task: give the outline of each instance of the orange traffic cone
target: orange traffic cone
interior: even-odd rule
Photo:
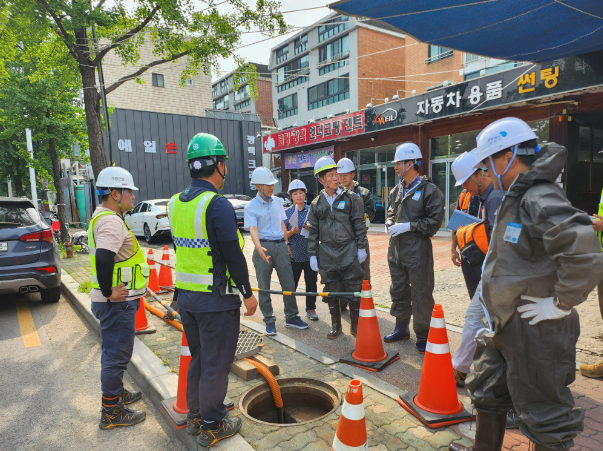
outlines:
[[[172,278],[172,271],[170,267],[164,265],[160,265],[160,268],[158,280],[160,287],[164,288],[169,287],[173,287],[174,285]],[[164,245],[162,260],[162,263],[169,265],[170,263],[170,259],[168,247],[167,245]]]
[[[136,313],[135,322],[135,335],[145,334],[149,334],[157,332],[155,328],[151,326],[146,315],[146,310],[144,304],[144,299],[142,296],[140,299],[140,304],[138,309]]]
[[[149,289],[156,293],[156,294],[160,292],[160,288],[157,275],[156,269],[156,265],[154,259],[153,250],[149,248],[147,263],[149,265],[150,271],[148,286]]]
[[[187,389],[187,381],[189,366],[192,359],[185,333],[182,331],[182,338],[180,364],[178,378],[177,396],[174,398],[164,399],[162,402],[162,406],[174,424],[179,429],[183,429],[186,425],[188,411],[186,395]]]
[[[332,451],[346,451],[355,450],[359,451],[368,449],[364,407],[361,381],[357,380],[353,380],[349,383],[345,397],[332,447]]]
[[[362,289],[357,334],[355,349],[340,359],[341,362],[376,372],[381,370],[400,358],[397,352],[391,355],[387,354],[384,349],[375,309],[372,297],[371,288],[368,281],[364,279]]]
[[[468,409],[459,401],[456,388],[442,305],[436,304],[433,309],[419,389],[418,393],[408,393],[401,395],[398,401],[403,407],[429,427],[436,428],[472,420],[474,416],[470,414]]]

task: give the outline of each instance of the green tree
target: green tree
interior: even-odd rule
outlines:
[[[115,6],[106,6],[104,0],[48,0],[36,0],[40,15],[51,19],[54,30],[64,43],[71,57],[77,64],[83,88],[85,111],[91,161],[95,176],[107,165],[103,140],[100,110],[100,96],[96,79],[96,68],[109,51],[114,50],[122,59],[124,65],[136,65],[140,58],[140,49],[146,38],[152,42],[157,59],[134,68],[131,74],[120,79],[105,89],[109,93],[128,81],[137,79],[150,68],[182,59],[187,59],[181,74],[181,86],[189,78],[196,77],[201,70],[209,74],[214,67],[217,71],[219,58],[234,56],[241,72],[252,68],[243,59],[235,54],[243,32],[256,27],[269,36],[286,33],[287,26],[280,11],[280,2],[273,0],[257,0],[254,8],[249,7],[243,0],[229,0],[230,12],[218,12],[216,0],[206,0],[207,7],[200,11],[194,11],[194,0],[132,0],[132,9],[126,9],[125,2],[115,0]],[[93,27],[102,39],[101,45],[95,45],[92,32]],[[250,76],[249,81],[254,96],[257,92],[254,85],[255,77]]]

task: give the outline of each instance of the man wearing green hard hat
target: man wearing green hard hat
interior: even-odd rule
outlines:
[[[188,146],[187,160],[192,180],[190,185],[182,192],[172,197],[168,204],[168,214],[176,255],[176,288],[180,313],[192,359],[189,366],[187,381],[187,401],[188,413],[186,430],[189,435],[199,435],[198,442],[201,446],[208,447],[237,433],[242,425],[238,417],[226,419],[227,411],[224,402],[228,385],[228,375],[235,353],[239,334],[241,301],[239,295],[243,295],[247,316],[253,315],[258,304],[251,290],[246,260],[242,251],[244,240],[237,228],[236,217],[233,207],[229,201],[216,192],[223,187],[227,171],[226,162],[228,158],[224,147],[216,136],[200,132],[192,138]]]

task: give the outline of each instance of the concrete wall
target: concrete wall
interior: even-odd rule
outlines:
[[[125,168],[133,174],[135,182],[140,191],[136,193],[137,201],[170,197],[187,187],[191,180],[186,160],[186,152],[189,141],[196,134],[202,132],[213,134],[221,140],[230,159],[227,163],[228,171],[222,193],[234,193],[254,195],[249,185],[250,159],[255,161],[255,166],[261,166],[261,143],[256,137],[260,130],[261,124],[257,122],[196,117],[119,109],[115,109],[111,118],[111,130],[113,159],[117,165]],[[144,142],[155,142],[155,153],[145,152]],[[171,142],[177,145],[176,154],[168,154],[165,145]],[[120,139],[123,148],[129,139],[132,151],[119,150]],[[255,156],[248,152],[248,147],[255,147]],[[247,136],[254,137],[254,144],[248,144]]]
[[[108,104],[113,107],[161,113],[178,114],[198,116],[205,116],[205,109],[211,109],[212,105],[211,90],[211,76],[200,72],[199,76],[193,79],[193,86],[179,87],[179,79],[182,70],[185,66],[186,58],[182,58],[176,63],[165,63],[151,68],[140,77],[146,84],[141,85],[132,80],[126,82],[108,95]],[[112,49],[103,60],[103,70],[106,86],[109,87],[115,81],[136,71],[136,66],[122,66],[122,59]],[[140,51],[141,57],[137,65],[138,66],[160,59],[152,54],[153,46],[148,37]],[[162,74],[164,78],[164,88],[152,86],[152,73]]]

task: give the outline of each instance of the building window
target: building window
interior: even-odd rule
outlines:
[[[277,86],[277,92],[281,92],[298,85],[309,81],[309,77],[305,76],[299,76],[290,81]]]
[[[319,68],[319,76],[344,66],[347,64],[347,61],[341,61],[349,58],[349,34],[341,38],[331,42],[319,49],[319,58],[320,62],[317,67]]]
[[[288,45],[281,48],[276,51],[277,64],[279,64],[282,62],[286,61],[288,58],[288,54],[289,50]]]
[[[218,86],[217,84],[212,86],[212,97],[216,97],[218,94]]]
[[[312,87],[308,89],[308,110],[310,110],[341,101],[349,98],[349,74],[345,74],[340,78],[336,78]]]
[[[218,110],[228,109],[229,107],[229,95],[226,95],[222,97],[213,101],[213,109]]]
[[[319,35],[319,43],[326,39],[334,35],[343,31],[348,28],[348,16],[340,16],[319,27],[318,31]]]
[[[279,119],[281,119],[295,115],[298,113],[298,104],[297,93],[296,93],[283,98],[278,99],[278,115]]]
[[[164,79],[162,74],[152,74],[152,85],[156,87],[164,87]]]
[[[193,79],[187,79],[185,82],[186,86],[193,86],[194,84]]]
[[[453,50],[443,47],[439,46],[429,45],[428,48],[428,57],[426,61],[427,63],[431,63],[453,56]]]
[[[278,68],[277,73],[277,85],[283,83],[292,79],[297,75],[306,75],[309,71],[309,56],[308,55],[297,59],[283,66]]]
[[[228,91],[228,79],[227,79],[220,81],[220,93],[223,93]]]
[[[237,90],[234,94],[234,98],[235,102],[242,100],[248,97],[249,97],[249,87],[250,86],[246,85]]]
[[[470,62],[476,61],[483,58],[483,57],[480,56],[475,54],[465,52],[464,55],[465,64],[472,63]]]
[[[300,37],[294,40],[294,54],[296,55],[306,50],[307,50],[308,42],[308,38],[307,34],[305,34]]]
[[[248,99],[242,102],[235,104],[235,110],[238,110],[242,108],[246,107],[250,105],[251,100],[248,97]]]

